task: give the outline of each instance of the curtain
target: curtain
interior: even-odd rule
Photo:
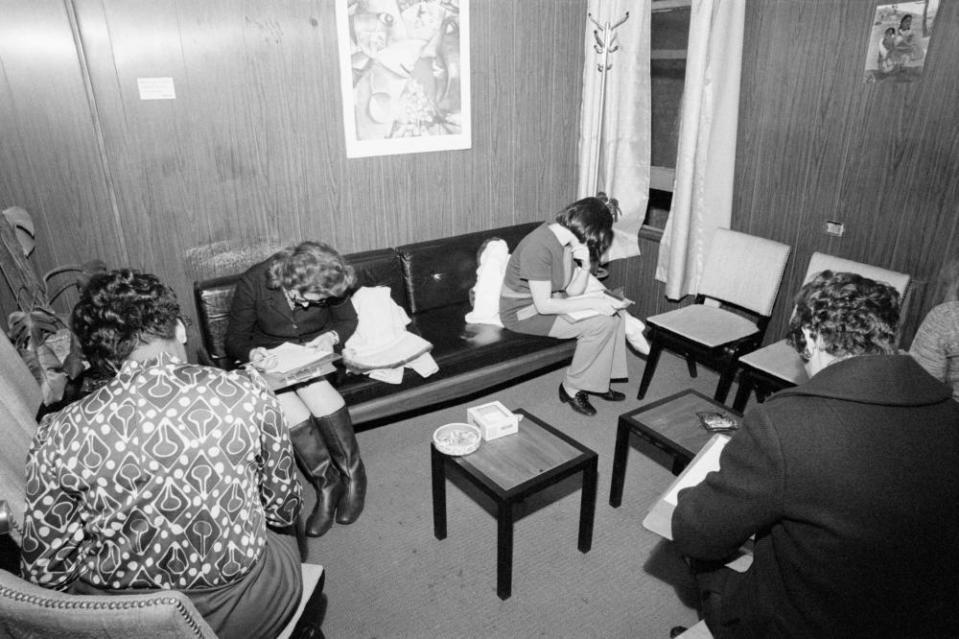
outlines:
[[[745,0],[693,0],[691,4],[690,28],[677,157],[676,175],[671,209],[659,250],[656,279],[666,283],[666,297],[675,300],[696,291],[702,271],[705,252],[715,229],[730,226],[731,217],[745,6]]]
[[[650,0],[589,0],[585,37],[585,56],[579,149],[579,197],[586,197],[602,190],[619,201],[622,215],[614,226],[614,242],[607,255],[610,260],[639,254],[637,233],[644,219],[648,199],[650,154]],[[606,46],[601,46],[605,31],[610,34]]]

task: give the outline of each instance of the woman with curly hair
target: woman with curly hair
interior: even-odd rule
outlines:
[[[557,213],[554,218],[535,229],[518,244],[507,265],[500,298],[500,317],[505,327],[516,332],[560,338],[577,338],[577,344],[572,361],[558,390],[560,400],[582,415],[593,416],[596,412],[587,396],[594,395],[609,401],[622,401],[626,395],[610,388],[610,379],[626,377],[625,319],[620,312],[627,303],[605,294],[585,295],[591,274],[591,266],[606,252],[612,241],[613,214],[610,207],[616,203],[601,193],[596,197],[587,197],[572,203]],[[584,310],[596,311],[597,315],[573,322],[564,314]]]
[[[22,546],[23,576],[41,586],[77,594],[125,594],[164,589],[178,590],[187,595],[219,638],[275,637],[295,612],[303,590],[297,537],[291,533],[301,507],[301,492],[291,444],[279,402],[260,375],[191,364],[186,361],[186,333],[175,294],[153,275],[123,269],[92,276],[73,311],[71,324],[91,368],[108,381],[92,393],[40,421],[26,464],[26,504]]]
[[[312,345],[324,350],[339,350],[357,328],[357,315],[348,295],[355,284],[355,272],[332,247],[320,242],[306,241],[281,251],[246,271],[238,282],[234,293],[225,342],[225,351],[239,362],[261,367],[266,364],[266,350],[286,342]],[[341,395],[327,380],[321,378],[277,393],[290,427],[290,433],[298,462],[316,490],[316,504],[306,523],[306,533],[311,536],[322,536],[334,523],[349,524],[358,518],[363,508],[367,484],[365,471],[347,407]]]
[[[802,358],[811,379],[796,387],[783,390],[746,412],[742,423],[720,454],[719,470],[708,474],[702,483],[680,491],[671,524],[677,548],[691,560],[700,590],[703,616],[714,637],[959,637],[959,554],[955,551],[959,523],[959,405],[951,399],[950,390],[927,374],[909,355],[897,354],[896,337],[900,311],[898,294],[891,286],[853,274],[824,271],[801,288],[790,324],[790,340]],[[744,574],[725,568],[721,564],[753,536],[753,563]]]

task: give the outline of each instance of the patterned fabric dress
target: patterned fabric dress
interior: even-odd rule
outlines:
[[[277,401],[257,374],[180,363],[176,358],[165,354],[147,362],[127,362],[114,380],[87,397],[42,420],[27,460],[27,501],[22,549],[24,576],[45,587],[64,588],[76,580],[107,590],[167,588],[187,591],[221,586],[239,581],[261,557],[266,541],[266,525],[285,527],[295,522],[301,498],[289,436]]]

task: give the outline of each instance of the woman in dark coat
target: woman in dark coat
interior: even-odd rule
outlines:
[[[339,350],[357,328],[357,316],[347,293],[355,286],[355,272],[334,249],[323,243],[308,241],[288,248],[249,269],[240,279],[235,289],[225,343],[226,353],[240,362],[249,362],[259,368],[268,368],[268,350],[285,342],[313,345],[323,350]],[[356,520],[363,508],[366,489],[366,476],[348,411],[340,394],[325,379],[321,379],[277,393],[289,424],[291,437],[298,462],[314,486],[317,496],[316,506],[307,520],[307,535],[323,535],[333,523],[348,524]]]
[[[709,473],[700,485],[680,491],[672,522],[673,538],[682,553],[696,560],[720,563],[754,534],[754,560],[745,574],[692,563],[698,572],[705,621],[715,637],[959,637],[959,418],[959,408],[948,387],[926,373],[910,356],[897,354],[898,296],[893,287],[851,274],[825,271],[801,289],[791,327],[791,340],[805,361],[810,380],[802,385],[781,392],[747,412],[742,425],[722,451],[719,472]]]

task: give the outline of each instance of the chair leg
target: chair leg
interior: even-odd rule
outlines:
[[[695,378],[697,377],[697,370],[696,361],[691,355],[686,355],[685,360],[686,358],[687,367],[690,377]]]
[[[736,367],[734,363],[733,365],[727,366],[721,369],[720,376],[715,392],[714,399],[718,402],[725,403],[735,377],[736,371]]]
[[[637,399],[643,399],[651,382],[661,354],[663,349],[662,343],[654,339],[650,344],[650,351],[646,358],[646,362],[637,397]]]
[[[739,385],[733,404],[733,409],[741,414],[745,409],[754,386],[752,378],[746,371],[741,371]],[[758,391],[757,398],[758,400]]]

